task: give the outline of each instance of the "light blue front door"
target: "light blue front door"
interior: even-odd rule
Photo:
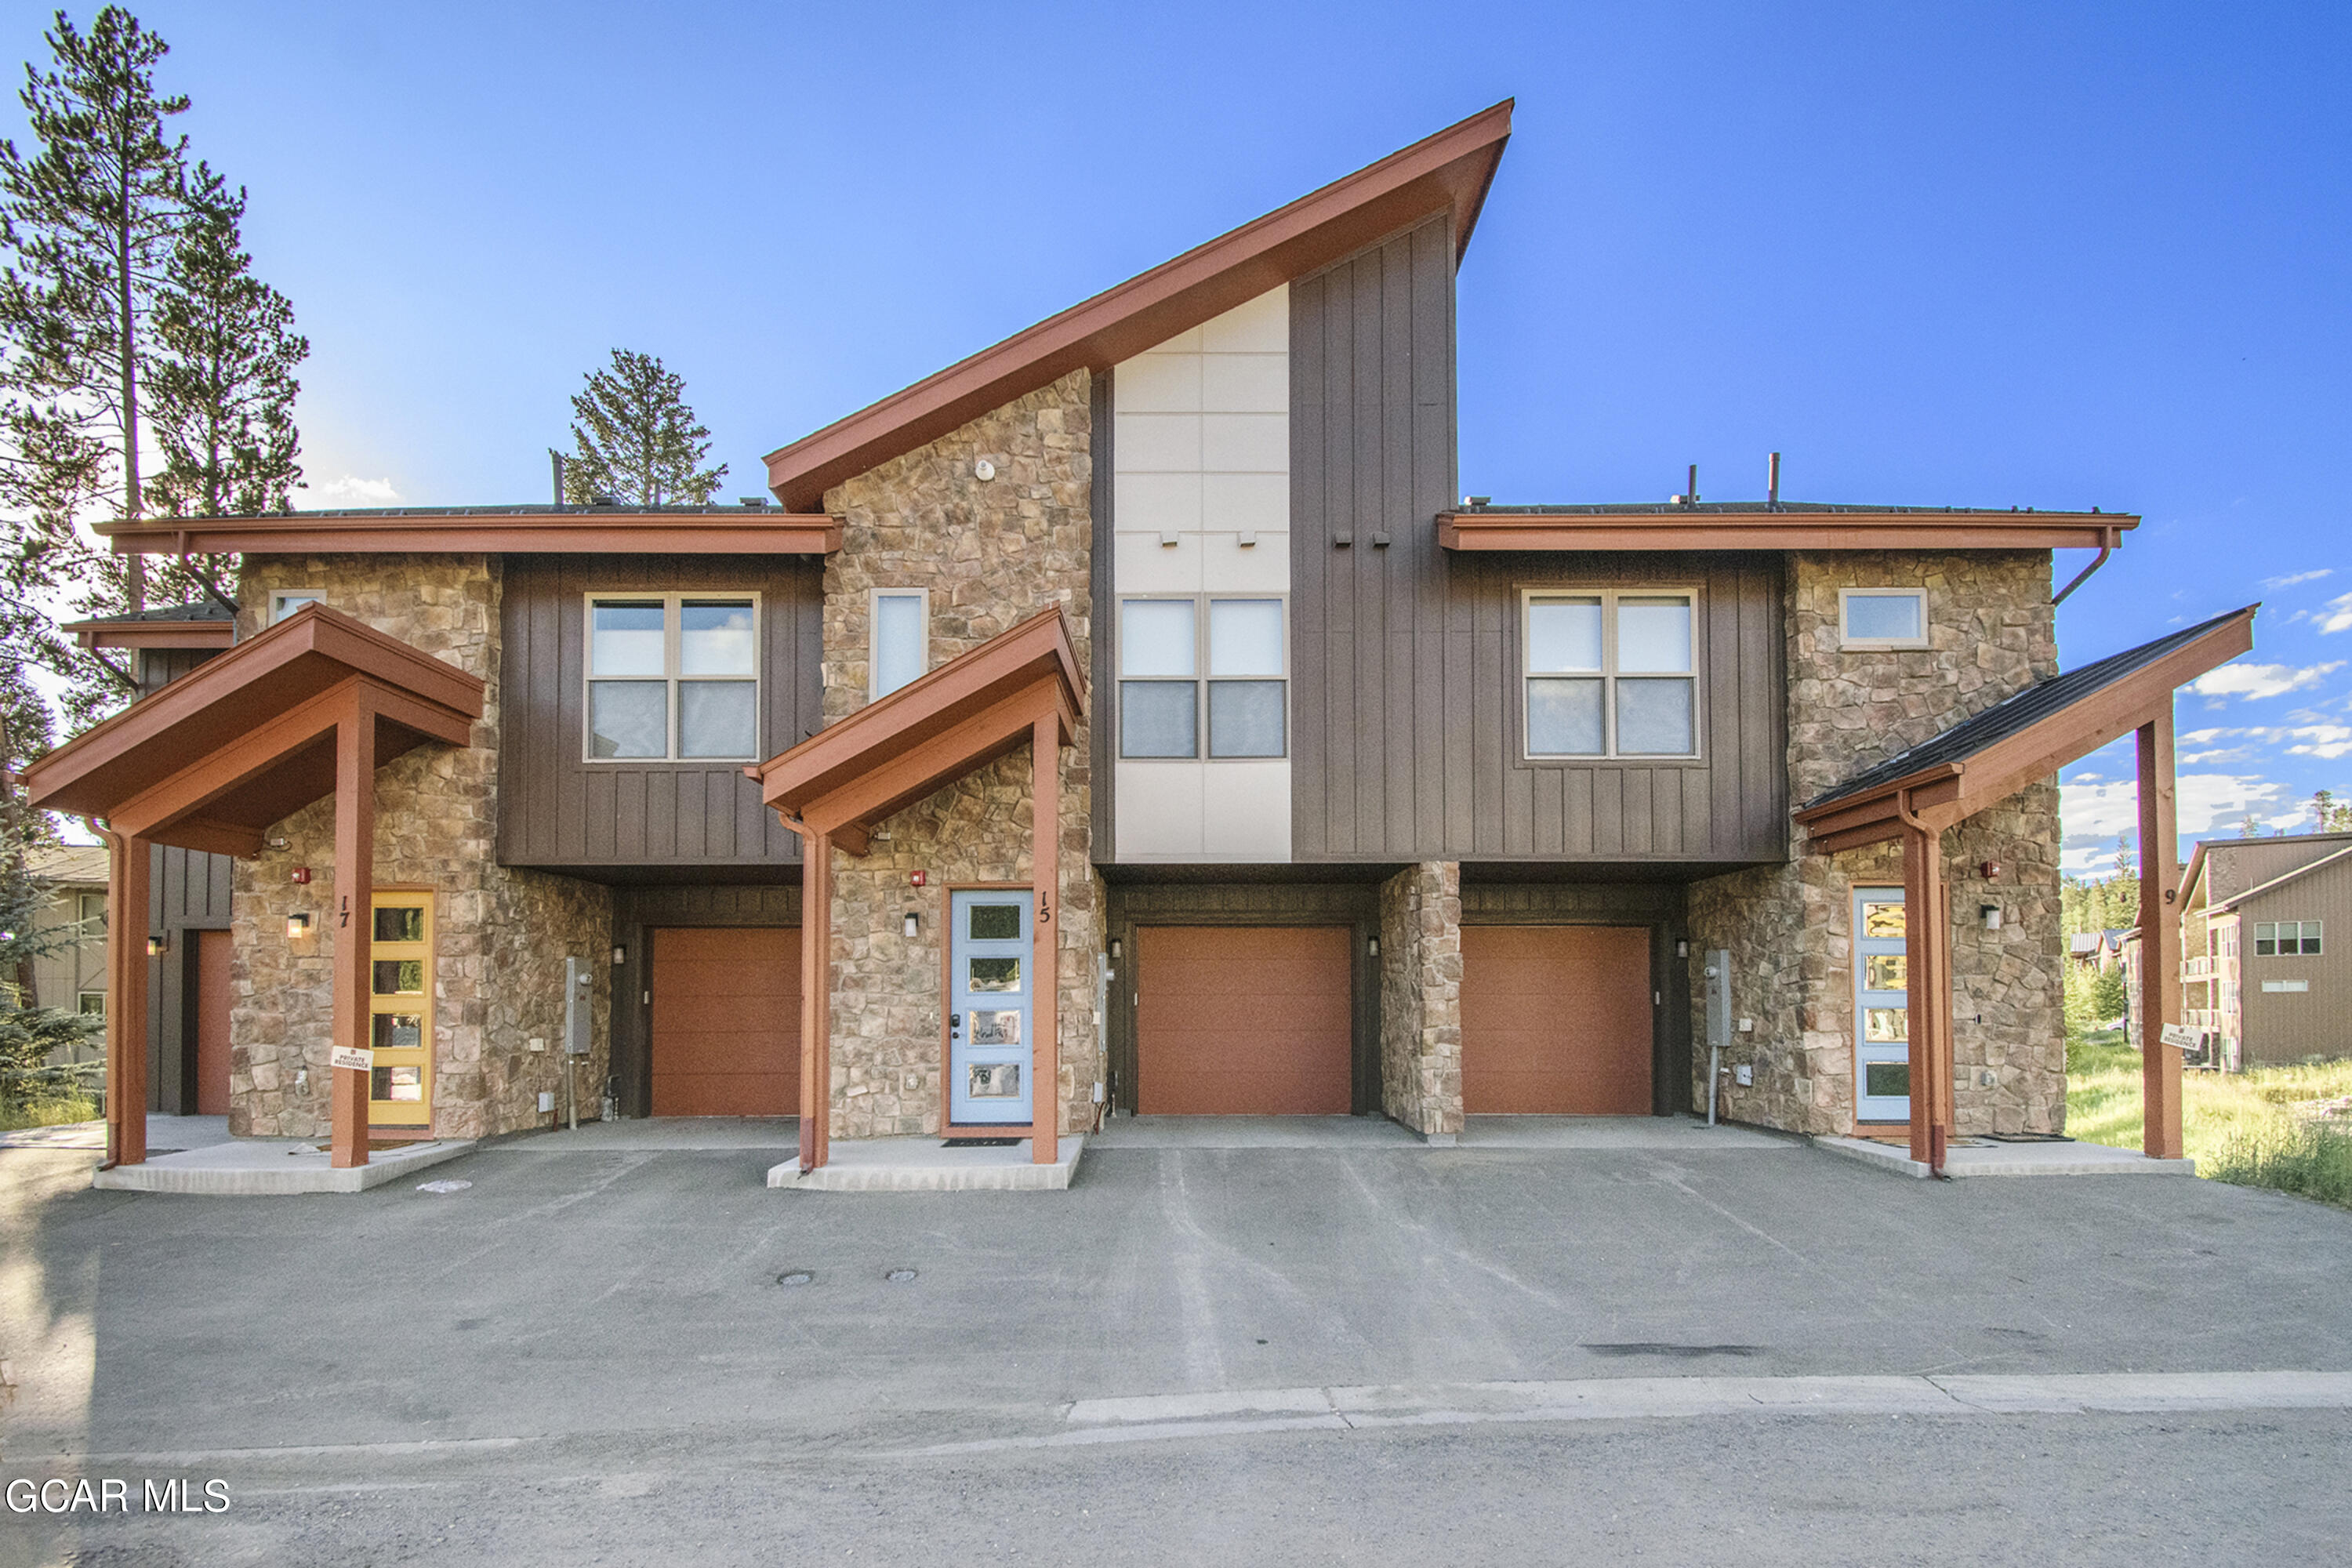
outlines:
[[[950,894],[950,1122],[957,1126],[1025,1124],[1032,1122],[1031,1046],[1034,893],[1024,890],[958,890]]]
[[[1907,992],[1905,895],[1901,888],[1855,889],[1853,898],[1856,1043],[1857,1121],[1900,1123],[1910,1118]]]

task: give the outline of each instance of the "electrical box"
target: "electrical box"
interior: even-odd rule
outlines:
[[[1732,1028],[1730,972],[1730,955],[1727,950],[1714,950],[1707,952],[1705,965],[1706,998],[1705,1016],[1707,1045],[1711,1050],[1728,1051],[1732,1044]]]
[[[566,957],[565,1016],[562,1040],[566,1055],[583,1056],[590,1053],[593,1010],[593,972],[588,960],[577,957]]]

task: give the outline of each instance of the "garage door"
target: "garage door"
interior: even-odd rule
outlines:
[[[653,996],[651,1031],[652,1113],[656,1116],[789,1116],[798,1113],[801,936],[798,929],[663,929],[651,932]]]
[[[1469,1113],[1565,1114],[1650,1114],[1652,1110],[1652,1021],[1649,932],[1643,928],[1472,926],[1462,931],[1463,971],[1461,1006],[1464,1108]]]
[[[1154,927],[1137,931],[1137,1110],[1143,1114],[1348,1114],[1351,1110],[1350,932],[1348,928],[1234,928]]]

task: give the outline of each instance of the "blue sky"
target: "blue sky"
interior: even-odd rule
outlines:
[[[1766,451],[1781,449],[1792,499],[2128,510],[2147,521],[2060,615],[2063,658],[2074,665],[2225,608],[2263,599],[2253,658],[2181,701],[2183,832],[2294,825],[2314,788],[2352,789],[2352,566],[2335,472],[2352,437],[2352,159],[2347,159],[2352,8],[2336,5],[1836,4],[964,5],[282,4],[159,0],[134,8],[174,46],[163,79],[194,95],[193,145],[253,192],[247,240],[313,342],[300,410],[311,505],[540,500],[580,376],[616,344],[662,355],[713,430],[730,495],[758,490],[761,454],[1091,293],[1503,97],[1517,97],[1516,133],[1460,279],[1462,474],[1465,490],[1521,501],[1663,499],[1695,460],[1710,498],[1760,494]],[[2118,750],[2069,771],[2069,864],[2101,863],[2130,820],[2129,756]],[[9,9],[5,54],[37,53],[44,8]]]

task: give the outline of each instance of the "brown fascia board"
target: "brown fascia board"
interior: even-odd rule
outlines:
[[[1508,100],[1078,304],[766,457],[770,489],[789,510],[818,510],[828,489],[1082,367],[1099,372],[1441,211],[1452,210],[1456,264],[1468,242],[1509,133],[1513,101]]]
[[[65,624],[60,629],[74,635],[83,648],[189,650],[226,649],[234,644],[234,624],[226,620],[158,621],[85,621]]]
[[[1436,518],[1441,547],[1454,551],[1813,551],[2114,548],[2141,520],[2134,514],[1989,510],[1789,512],[1760,509],[1751,511],[1653,511],[1548,513],[1478,511],[1442,511]]]
[[[115,553],[536,553],[825,554],[840,548],[841,523],[828,516],[768,512],[666,512],[539,510],[509,512],[472,509],[444,513],[419,510],[149,520],[97,526]]]

